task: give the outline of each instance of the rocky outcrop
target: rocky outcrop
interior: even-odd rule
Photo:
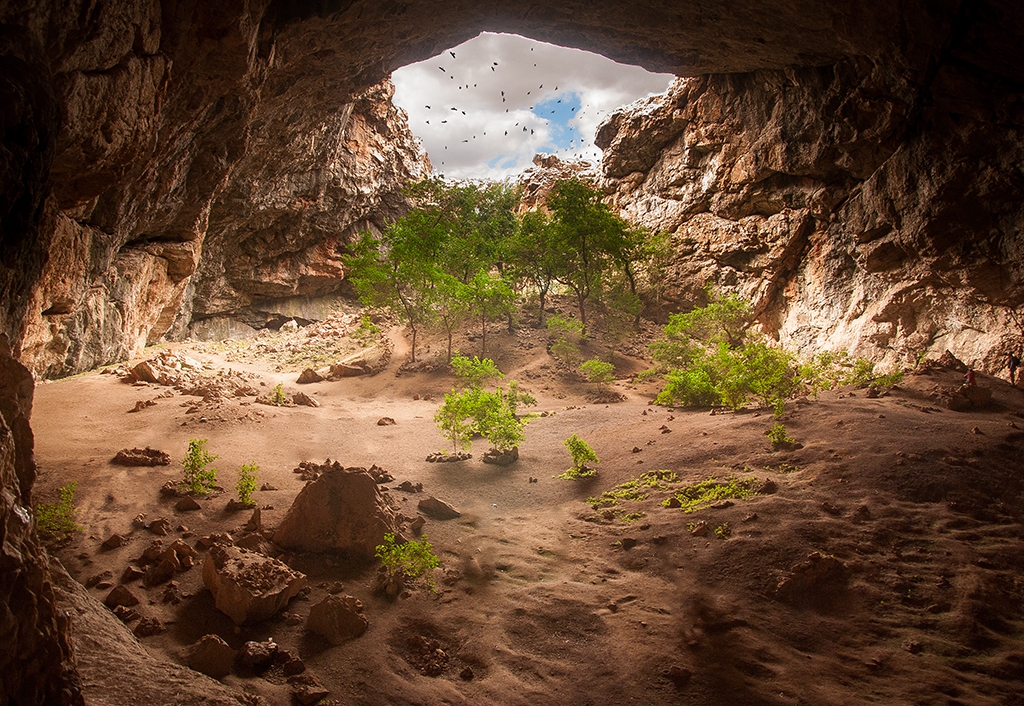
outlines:
[[[281,562],[259,553],[236,547],[214,545],[210,549],[203,566],[203,584],[213,594],[216,607],[227,615],[238,625],[257,623],[270,617],[285,607],[307,584],[305,575],[292,570]]]
[[[705,285],[738,292],[752,302],[765,332],[807,355],[823,349],[846,350],[892,366],[913,362],[921,352],[936,355],[947,348],[980,369],[995,371],[1005,347],[1021,343],[1019,308],[1024,304],[1024,263],[1022,259],[1024,214],[1015,202],[1023,189],[1014,165],[1023,159],[1024,116],[1017,97],[1000,94],[1001,76],[989,75],[973,89],[989,97],[991,108],[964,113],[948,91],[967,82],[970,68],[951,61],[938,67],[926,85],[884,63],[853,58],[829,67],[679,79],[665,95],[642,101],[612,116],[598,129],[597,142],[605,151],[602,167],[610,202],[631,220],[671,234],[672,256],[658,284],[662,314],[706,304]],[[998,146],[999,159],[981,157],[980,144]]]
[[[58,608],[51,580],[46,553],[35,532],[31,494],[36,471],[33,455],[34,440],[29,423],[33,397],[33,380],[28,370],[12,358],[6,335],[0,333],[0,595],[4,599],[0,611],[0,633],[6,645],[0,653],[0,702],[32,704],[82,704],[81,686],[74,664],[74,654],[70,637],[71,617]]]

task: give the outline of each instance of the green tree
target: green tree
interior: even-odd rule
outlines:
[[[484,271],[479,271],[467,285],[472,311],[480,318],[481,326],[481,355],[486,355],[486,344],[487,320],[502,315],[511,310],[514,304],[514,294],[505,281],[500,277]]]
[[[520,219],[519,226],[511,238],[507,241],[505,270],[514,289],[520,289],[525,285],[537,290],[539,301],[538,327],[543,327],[546,299],[558,271],[560,254],[555,251],[552,227],[550,219],[546,213],[538,210],[525,212]]]
[[[573,480],[583,477],[594,475],[597,470],[587,467],[588,463],[599,463],[599,459],[587,442],[579,438],[574,432],[564,443],[572,458],[573,466],[558,477],[562,479]]]

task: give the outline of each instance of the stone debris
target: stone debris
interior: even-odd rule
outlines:
[[[119,450],[111,462],[116,465],[133,466],[148,466],[169,465],[171,459],[168,453],[148,447],[143,449],[137,448]]]
[[[133,630],[136,637],[147,637],[164,632],[165,628],[160,620],[154,617],[143,617]]]
[[[419,501],[418,506],[419,511],[434,519],[443,520],[453,519],[458,517],[462,514],[454,508],[448,503],[433,496],[430,496]]]
[[[218,371],[215,375],[207,372],[202,364],[185,356],[180,356],[168,351],[161,354],[154,358],[142,361],[129,369],[122,368],[119,372],[123,381],[130,383],[145,382],[174,388],[185,395],[201,397],[210,400],[228,397],[255,396],[258,392],[252,384],[259,378],[255,374],[232,370]]]
[[[409,480],[405,480],[396,486],[396,490],[408,493],[419,493],[423,491],[423,485],[420,481],[414,484]]]
[[[230,617],[238,625],[258,622],[266,619],[283,609],[287,604],[307,584],[305,575],[291,569],[280,561],[240,548],[216,544],[210,548],[203,566],[203,583],[213,594],[216,607]]]
[[[119,534],[113,534],[104,541],[101,546],[105,550],[112,550],[124,546],[129,542],[126,538]]]
[[[188,667],[216,679],[220,679],[230,674],[236,655],[236,651],[217,635],[207,634],[201,638],[187,649],[185,661]]]
[[[148,525],[148,529],[150,533],[160,536],[165,536],[170,532],[171,526],[170,522],[167,519],[161,518],[156,520],[155,520]]]
[[[325,379],[317,372],[311,368],[305,368],[299,376],[296,381],[297,384],[309,384],[323,381]]]
[[[156,402],[153,400],[139,400],[132,409],[128,409],[128,413],[136,413],[142,411],[147,408],[156,405]]]
[[[273,542],[280,547],[299,552],[338,552],[353,559],[368,561],[374,559],[376,547],[386,533],[396,533],[398,529],[396,514],[389,496],[380,489],[372,476],[366,471],[345,469],[336,463],[331,465],[325,464],[328,468],[318,479],[306,485],[298,495],[274,534]]]
[[[334,646],[363,635],[368,627],[368,620],[363,614],[363,604],[351,595],[329,595],[320,602],[311,607],[307,621],[306,629],[323,637]]]
[[[311,675],[304,673],[288,677],[287,681],[292,686],[292,696],[293,700],[302,706],[312,706],[319,703],[328,697],[330,692],[326,689]]]
[[[269,669],[272,665],[279,648],[272,638],[264,642],[250,641],[245,642],[237,652],[234,663],[237,672],[241,674],[261,674]]]
[[[472,459],[472,454],[467,452],[461,452],[454,454],[449,454],[446,452],[437,452],[427,456],[425,460],[432,463],[439,462],[457,462]]]
[[[391,426],[396,425],[396,421],[393,418],[385,416],[380,418],[377,422],[377,426]]]
[[[484,453],[481,459],[484,463],[502,466],[507,466],[517,461],[519,457],[519,451],[517,446],[507,450],[490,449]]]
[[[184,512],[201,510],[201,507],[195,499],[189,496],[186,496],[179,499],[175,504],[175,509]]]
[[[103,601],[106,606],[112,609],[118,606],[134,606],[139,604],[140,600],[130,589],[123,585],[120,585],[113,588]]]
[[[297,467],[293,469],[293,473],[300,474],[301,480],[309,482],[317,480],[320,476],[329,471],[342,471],[346,469],[337,461],[332,461],[328,457],[323,464],[319,464],[309,461],[302,461]]]
[[[789,574],[777,584],[776,595],[780,600],[791,602],[809,600],[833,594],[847,582],[850,572],[846,565],[835,557],[823,555],[818,552],[810,553],[806,560],[791,567]]]

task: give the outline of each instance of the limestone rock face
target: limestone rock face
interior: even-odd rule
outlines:
[[[980,370],[995,371],[1006,346],[1020,344],[1012,311],[1024,304],[1024,214],[1013,199],[1019,187],[1010,165],[1024,158],[1020,138],[1024,123],[1000,124],[994,115],[1016,111],[1017,98],[1001,95],[998,80],[974,86],[991,100],[992,109],[951,117],[961,106],[938,86],[923,87],[885,62],[851,59],[827,67],[678,79],[666,94],[639,102],[610,117],[599,129],[596,142],[605,150],[602,166],[609,200],[626,218],[671,234],[672,252],[653,311],[661,316],[705,304],[705,285],[738,292],[752,302],[763,330],[787,345],[810,354],[822,349],[845,350],[893,365],[912,363],[922,351],[935,355],[948,348]],[[962,85],[964,69],[946,66],[936,78],[940,86]],[[979,159],[979,144],[997,147],[999,159]]]
[[[283,548],[301,552],[337,552],[358,560],[368,561],[372,559],[385,534],[398,532],[396,513],[389,502],[388,496],[379,489],[373,477],[363,470],[350,471],[336,466],[326,471],[316,480],[306,485],[298,495],[274,534],[273,542]]]
[[[203,567],[203,580],[206,587],[214,595],[216,607],[230,617],[238,625],[255,623],[268,618],[284,608],[288,603],[306,584],[306,577],[281,562],[258,553],[235,547],[216,545],[210,548]]]

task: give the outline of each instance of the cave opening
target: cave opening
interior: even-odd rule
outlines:
[[[510,179],[532,164],[535,154],[555,155],[561,159],[599,161],[601,152],[593,143],[599,124],[618,108],[667,89],[674,75],[653,73],[638,66],[620,64],[598,54],[554,45],[514,35],[487,32],[430,58],[398,69],[391,75],[395,86],[394,104],[407,112],[410,128],[421,142],[437,172],[454,179]]]

